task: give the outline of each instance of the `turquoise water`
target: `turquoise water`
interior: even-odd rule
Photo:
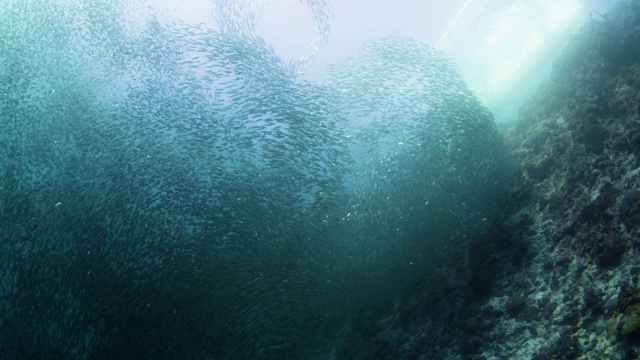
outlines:
[[[390,36],[370,41],[355,54],[333,65],[327,78],[313,83],[298,76],[302,63],[283,61],[253,29],[251,19],[237,3],[219,3],[219,31],[154,17],[134,21],[135,3],[104,1],[91,2],[5,1],[0,4],[0,232],[2,236],[0,256],[0,351],[9,358],[116,358],[275,359],[339,357],[340,349],[358,348],[363,340],[349,340],[349,319],[360,313],[376,320],[425,277],[430,276],[450,252],[503,218],[502,195],[512,183],[513,168],[489,111],[474,97],[451,59],[435,49],[406,37]],[[330,8],[326,2],[309,2],[322,36],[329,36]]]

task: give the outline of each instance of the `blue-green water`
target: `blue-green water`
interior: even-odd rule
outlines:
[[[513,174],[490,113],[473,96],[451,60],[438,51],[407,38],[389,37],[372,41],[352,57],[335,64],[325,82],[309,82],[297,77],[300,64],[284,62],[252,29],[239,4],[219,2],[221,28],[219,32],[151,17],[137,23],[127,15],[133,5],[115,1],[3,1],[0,5],[0,323],[0,352],[8,358],[177,358],[212,359],[307,358],[332,351],[348,314],[370,312],[386,306],[439,265],[443,248],[456,247],[501,217],[499,201]],[[328,33],[329,7],[325,2],[310,2],[319,28]]]

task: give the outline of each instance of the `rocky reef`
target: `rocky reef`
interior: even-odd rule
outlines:
[[[555,60],[552,75],[522,107],[517,120],[503,126],[502,132],[520,170],[516,184],[510,191],[504,207],[510,214],[503,221],[469,242],[466,250],[451,249],[450,262],[444,264],[412,293],[400,299],[382,322],[363,325],[363,333],[376,329],[368,350],[359,349],[353,358],[418,359],[636,359],[640,354],[640,282],[640,190],[640,2],[623,2],[607,15],[589,22],[572,38],[559,58]],[[461,258],[467,259],[465,264],[455,261]]]

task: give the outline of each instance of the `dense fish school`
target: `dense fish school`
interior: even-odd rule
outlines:
[[[489,112],[481,106],[462,79],[453,62],[437,50],[403,37],[388,37],[371,41],[354,56],[337,63],[324,83],[308,82],[297,75],[307,60],[284,62],[254,29],[260,10],[247,1],[214,2],[219,29],[185,25],[133,0],[66,1],[12,0],[0,2],[0,355],[8,359],[266,359],[325,358],[338,346],[350,346],[342,335],[350,315],[385,308],[445,260],[444,249],[458,246],[500,218],[500,196],[509,185],[512,167]],[[307,0],[319,33],[309,57],[329,38],[331,11],[329,2]]]

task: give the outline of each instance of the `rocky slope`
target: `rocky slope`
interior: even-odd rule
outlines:
[[[586,23],[554,63],[553,75],[522,108],[518,119],[504,129],[504,135],[520,168],[518,185],[505,197],[506,220],[468,242],[465,248],[449,248],[450,260],[410,295],[398,301],[381,322],[352,322],[371,338],[366,345],[351,351],[343,350],[345,358],[408,359],[637,359],[640,355],[640,255],[640,2],[624,2],[610,13]]]

